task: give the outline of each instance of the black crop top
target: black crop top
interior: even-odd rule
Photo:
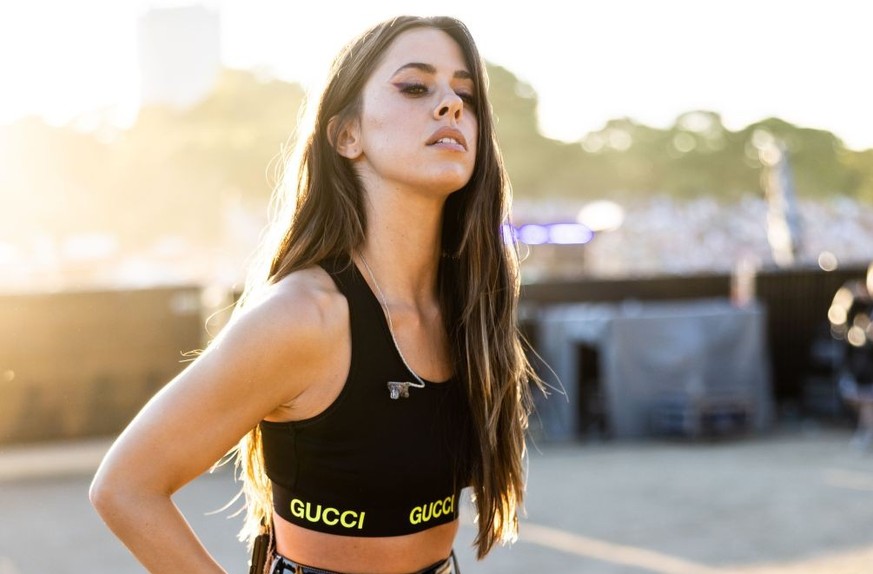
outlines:
[[[442,383],[427,382],[424,388],[410,388],[408,398],[390,399],[388,381],[414,381],[394,345],[382,307],[356,266],[348,260],[321,263],[348,300],[352,346],[350,370],[341,394],[324,412],[308,420],[280,423],[265,421],[260,422],[266,471],[273,484],[273,507],[279,516],[297,525],[321,532],[360,537],[405,535],[450,522],[458,516],[460,489],[467,485],[469,439],[466,431],[469,421],[460,383],[454,378]]]

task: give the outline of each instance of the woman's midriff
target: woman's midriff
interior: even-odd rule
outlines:
[[[459,524],[458,520],[412,534],[388,537],[352,537],[318,532],[295,525],[274,514],[274,531],[277,552],[291,560],[309,566],[351,574],[367,572],[378,572],[386,574],[407,574],[427,567],[448,557],[451,552]]]

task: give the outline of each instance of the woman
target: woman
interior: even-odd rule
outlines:
[[[487,98],[485,70],[467,28],[455,19],[402,17],[380,24],[350,43],[337,58],[317,108],[312,133],[300,140],[296,193],[273,227],[281,232],[269,252],[269,269],[251,280],[233,318],[207,350],[144,408],[108,453],[92,484],[91,500],[109,526],[151,572],[221,572],[172,503],[170,495],[203,472],[234,445],[246,496],[247,521],[242,535],[251,542],[262,526],[269,528],[276,553],[272,572],[452,572],[460,489],[471,486],[478,513],[478,557],[483,558],[496,542],[514,538],[523,491],[524,434],[529,406],[529,381],[539,382],[523,352],[515,317],[519,285],[515,252],[504,245],[502,226],[508,211],[508,185],[497,147]]]

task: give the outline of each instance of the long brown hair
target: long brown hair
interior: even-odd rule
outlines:
[[[384,52],[401,32],[425,26],[444,31],[458,43],[475,82],[478,141],[474,171],[467,185],[449,196],[444,207],[441,260],[438,271],[439,295],[454,371],[464,384],[471,414],[470,475],[478,516],[477,556],[484,557],[496,542],[515,539],[524,488],[525,431],[531,402],[529,384],[540,382],[526,357],[516,319],[519,290],[518,259],[514,245],[505,241],[503,227],[509,214],[510,186],[497,145],[487,92],[487,73],[467,26],[454,18],[402,16],[379,24],[349,43],[335,60],[316,108],[310,133],[297,139],[296,185],[280,185],[275,196],[274,236],[262,244],[262,270],[251,274],[238,310],[263,287],[276,282],[296,270],[312,266],[330,257],[349,256],[363,244],[367,227],[363,191],[350,163],[333,148],[334,130],[360,113],[362,89]],[[247,516],[241,537],[251,541],[260,524],[267,522],[271,511],[271,485],[265,474],[260,433],[256,427],[238,444],[235,454],[245,493]]]

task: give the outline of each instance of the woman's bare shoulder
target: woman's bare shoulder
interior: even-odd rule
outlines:
[[[276,283],[267,287],[240,312],[235,328],[247,332],[256,331],[262,333],[256,337],[269,346],[284,346],[292,342],[297,346],[317,346],[342,334],[348,325],[348,310],[347,301],[329,275],[319,267],[310,267],[293,272]]]

